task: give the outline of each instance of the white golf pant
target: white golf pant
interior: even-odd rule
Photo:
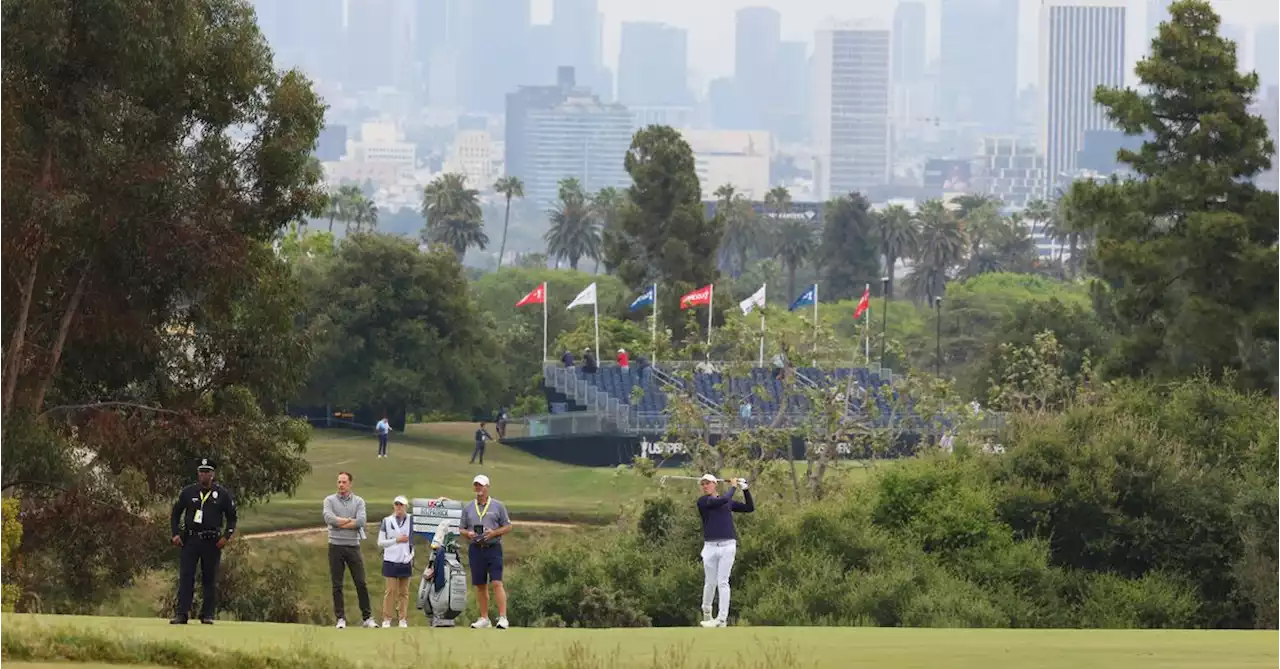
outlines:
[[[730,601],[730,574],[736,555],[736,541],[732,540],[705,541],[701,556],[704,567],[704,585],[702,601],[702,610],[710,613],[714,594],[719,591],[719,608],[717,618],[721,621],[727,621]]]

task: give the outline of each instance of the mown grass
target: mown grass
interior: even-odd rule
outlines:
[[[213,627],[174,627],[157,620],[7,615],[0,650],[5,661],[87,661],[200,669],[402,668],[415,667],[527,667],[533,669],[687,669],[732,666],[744,669],[874,667],[878,669],[945,667],[956,669],[1020,669],[1027,666],[1051,669],[1188,669],[1192,668],[1245,669],[1276,666],[1278,634],[1274,631],[970,630],[875,628],[778,628],[577,630],[573,629],[451,630],[337,630],[308,626],[253,623],[221,623]]]

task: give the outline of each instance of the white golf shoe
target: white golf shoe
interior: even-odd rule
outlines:
[[[402,618],[399,622],[398,627],[401,628],[408,628],[409,626],[408,621]]]
[[[713,616],[711,607],[704,607],[702,610],[702,622],[706,622],[712,620]]]
[[[365,620],[362,625],[365,628],[377,628],[378,626],[376,622],[371,618]]]
[[[728,626],[726,622],[718,619],[713,619],[709,620],[701,621],[700,625],[705,628],[719,628]]]
[[[386,628],[387,629],[391,628],[391,622],[388,618],[388,620],[384,620],[381,626],[382,628]]]
[[[496,624],[496,628],[504,630],[509,628],[509,622],[505,616],[500,616]]]
[[[473,622],[470,627],[474,629],[481,629],[488,628],[492,627],[490,621],[487,617],[483,617]]]
[[[342,618],[338,618],[336,624],[336,629],[346,629],[346,621]]]

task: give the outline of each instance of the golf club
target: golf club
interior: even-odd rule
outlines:
[[[660,485],[664,485],[668,479],[687,480],[692,480],[696,481],[701,480],[700,476],[667,475],[666,475],[660,477]],[[716,482],[725,482],[732,479],[725,479],[717,478]],[[750,484],[750,481],[745,481],[749,484]]]

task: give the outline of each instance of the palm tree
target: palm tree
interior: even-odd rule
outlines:
[[[498,180],[494,185],[495,191],[505,196],[506,205],[505,209],[503,234],[499,252],[497,267],[501,268],[506,245],[511,208],[511,201],[513,197],[524,198],[523,182],[516,176],[507,176]]]
[[[967,242],[964,229],[957,218],[939,200],[933,199],[922,204],[919,211],[920,229],[920,240],[914,258],[917,264],[913,272],[912,279],[914,298],[943,296],[948,271],[963,260]]]
[[[988,207],[998,210],[1003,202],[998,198],[991,196],[979,194],[966,194],[955,197],[951,200],[951,204],[955,205],[958,209],[957,214],[960,219],[965,219],[974,211],[981,208]]]
[[[454,173],[446,173],[439,176],[423,189],[422,215],[427,219],[422,236],[425,242],[444,246],[453,251],[460,264],[468,248],[474,247],[484,250],[489,240],[482,227],[482,214],[477,191],[466,187],[464,175]]]
[[[783,263],[787,270],[789,299],[795,299],[795,277],[798,267],[804,264],[817,248],[818,237],[816,227],[808,221],[801,219],[787,219],[775,232],[775,254]]]
[[[554,208],[548,212],[551,227],[544,236],[547,246],[548,254],[555,258],[568,260],[571,268],[576,270],[580,259],[584,257],[599,260],[601,248],[601,227],[577,179],[569,178],[560,181],[559,200]]]
[[[1034,237],[1037,231],[1037,227],[1042,225],[1052,217],[1052,211],[1049,205],[1042,199],[1036,199],[1028,203],[1024,212],[1025,219],[1031,221],[1031,226],[1030,235]]]
[[[328,232],[332,234],[335,220],[348,223],[352,220],[353,206],[356,201],[364,197],[359,187],[352,185],[343,185],[336,191],[329,194],[328,199],[328,204],[326,212],[328,220]]]
[[[366,223],[370,230],[376,228],[379,214],[378,207],[371,199],[367,198],[361,193],[356,195],[349,203],[350,209],[349,213],[348,232],[350,232],[350,224],[354,222],[356,233],[362,232]]]
[[[729,260],[728,264],[735,277],[745,271],[749,256],[752,250],[759,247],[761,228],[759,221],[745,195],[736,192],[736,188],[731,184],[724,184],[715,190],[714,194],[717,199],[717,212],[721,212],[724,223],[721,247]]]
[[[920,240],[919,223],[913,215],[901,205],[890,205],[874,216],[875,236],[879,243],[881,253],[885,259],[887,279],[886,297],[892,299],[895,277],[895,266],[899,259],[912,256],[916,253]]]
[[[608,234],[620,234],[622,226],[622,217],[627,201],[627,196],[625,192],[613,187],[605,187],[592,196],[589,204],[592,214],[600,224],[602,245]],[[596,257],[596,273],[599,269],[600,258]]]
[[[958,216],[969,246],[968,253],[970,265],[966,270],[967,276],[975,276],[982,273],[973,263],[977,261],[987,240],[997,234],[1004,222],[994,205],[989,201],[969,210],[967,215]]]

